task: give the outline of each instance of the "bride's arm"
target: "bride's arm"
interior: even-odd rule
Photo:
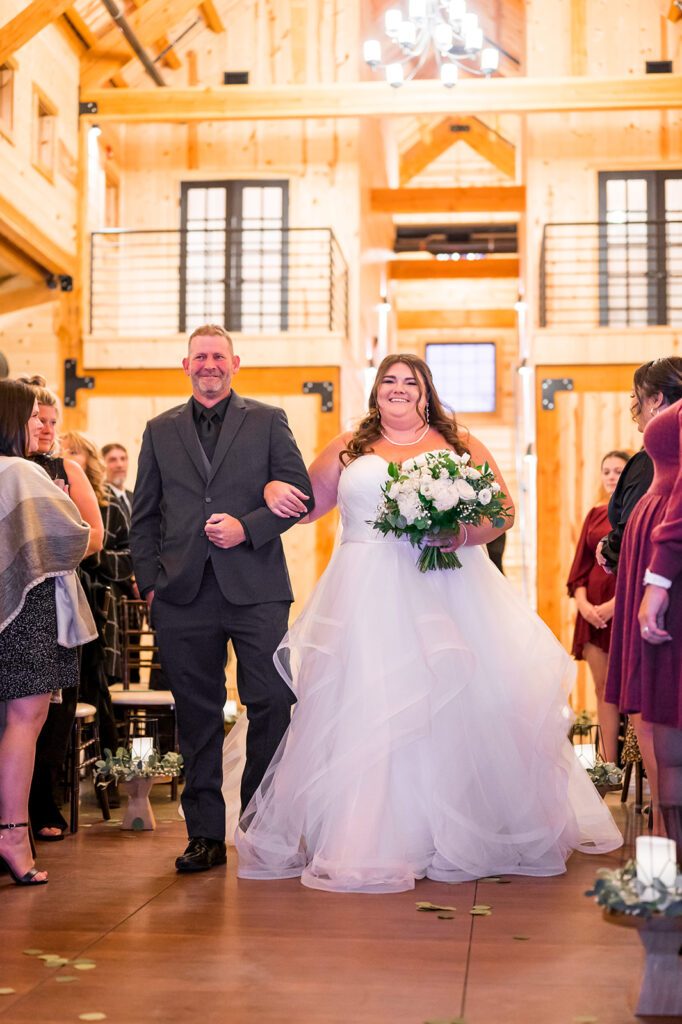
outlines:
[[[486,544],[498,537],[514,524],[515,509],[509,490],[498,466],[488,449],[481,441],[469,434],[467,442],[471,457],[471,465],[478,467],[487,461],[502,492],[506,495],[505,504],[510,513],[503,527],[493,527],[489,522],[476,527],[468,525],[456,535],[451,537],[435,537],[429,541],[430,545],[439,547],[445,551],[455,551],[462,546],[474,546]]]
[[[508,487],[494,458],[484,444],[472,435],[468,436],[468,445],[471,455],[471,464],[478,466],[483,464],[487,461],[494,474],[496,482],[500,485],[502,492],[506,495],[505,504],[510,514],[503,527],[494,527],[490,524],[483,524],[477,527],[467,527],[468,535],[466,545],[471,546],[486,544],[495,539],[513,526],[515,515],[515,507]]]
[[[340,452],[345,448],[352,432],[345,432],[334,439],[311,464],[308,471],[312,486],[315,503],[313,512],[301,518],[300,523],[310,523],[320,518],[335,507],[336,503],[339,478],[343,467],[339,459]],[[277,515],[283,518],[300,515],[305,509],[301,501],[301,493],[295,488],[281,481],[270,481],[264,489],[264,499],[269,508]]]

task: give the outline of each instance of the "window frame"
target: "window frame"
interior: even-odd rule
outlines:
[[[32,149],[31,158],[32,166],[50,182],[54,185],[57,143],[57,129],[58,109],[41,87],[34,82],[32,89]],[[40,136],[43,122],[49,122],[50,136],[48,140],[49,144],[49,162],[43,162],[41,149],[45,141]],[[42,107],[46,113],[41,113]]]

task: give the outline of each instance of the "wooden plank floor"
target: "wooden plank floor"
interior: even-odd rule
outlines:
[[[423,1024],[427,1021],[449,1022],[461,1016],[469,1024],[570,1024],[579,1020],[621,1024],[637,1021],[628,1007],[627,994],[640,969],[640,944],[635,932],[606,925],[595,905],[582,894],[593,882],[597,867],[620,865],[622,854],[599,858],[574,854],[565,876],[549,879],[511,878],[509,885],[484,882],[451,885],[422,881],[413,892],[384,896],[330,894],[306,889],[297,880],[258,882],[237,880],[235,850],[229,852],[227,867],[196,876],[176,876],[172,860],[185,847],[184,830],[164,787],[155,787],[158,830],[146,833],[121,832],[119,811],[111,824],[102,822],[94,806],[85,806],[80,833],[60,843],[39,845],[39,866],[50,869],[50,884],[30,891],[13,886],[7,876],[0,877],[0,986],[16,990],[0,997],[1,1024],[67,1024],[88,1013],[104,1013],[107,1021],[135,1024],[151,1021],[214,1024]],[[94,960],[96,967],[81,972],[71,964],[54,967],[23,950]],[[453,921],[415,911],[417,899],[457,907]],[[472,917],[468,912],[476,902],[492,906],[490,917]]]

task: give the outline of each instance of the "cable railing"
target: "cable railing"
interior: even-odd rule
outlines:
[[[552,223],[544,225],[539,272],[539,326],[549,328],[637,327],[682,324],[682,219],[614,221],[572,223]]]
[[[115,334],[122,337],[160,337],[189,332],[202,323],[218,322],[231,331],[256,334],[314,330],[348,334],[348,267],[331,228],[288,228],[268,226],[236,230],[211,227],[182,230],[135,230],[107,229],[91,233],[89,333],[93,334]]]

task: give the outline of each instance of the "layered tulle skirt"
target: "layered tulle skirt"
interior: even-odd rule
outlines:
[[[412,888],[419,877],[455,882],[495,874],[553,875],[562,872],[573,848],[595,854],[619,847],[621,835],[565,737],[572,718],[566,700],[574,679],[575,665],[550,632],[478,547],[460,550],[463,569],[419,573],[415,552],[408,544],[380,538],[373,542],[341,543],[304,610],[278,648],[276,663],[298,698],[290,726],[261,785],[235,831],[240,877],[261,879],[299,876],[307,886],[338,891],[391,892]],[[225,791],[229,829],[236,827],[239,776],[246,724],[242,719],[226,745]]]

